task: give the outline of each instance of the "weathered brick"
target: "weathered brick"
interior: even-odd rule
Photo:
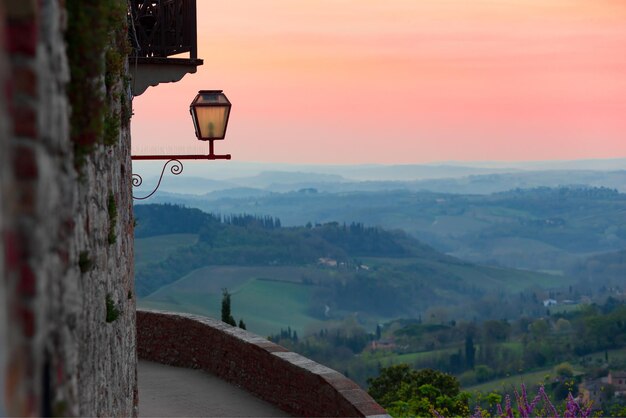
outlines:
[[[9,19],[6,29],[6,48],[9,54],[20,54],[32,56],[36,55],[38,36],[37,23],[34,18],[31,19]]]
[[[19,321],[21,325],[22,332],[25,337],[32,338],[35,333],[35,317],[34,313],[32,309],[24,306],[18,308],[18,315]]]
[[[20,182],[18,192],[16,193],[17,205],[18,210],[24,215],[34,216],[36,212],[37,208],[37,199],[36,182],[27,180]]]
[[[5,230],[3,233],[3,240],[4,254],[5,270],[8,271],[16,270],[19,263],[20,255],[22,251],[18,234],[11,230]]]
[[[15,177],[19,180],[30,180],[37,179],[39,170],[38,171],[37,159],[35,151],[32,147],[22,146],[16,146],[13,150],[13,165]]]
[[[25,263],[21,265],[20,273],[20,277],[18,287],[18,291],[21,296],[26,297],[31,297],[35,295],[36,291],[36,276],[30,267]]]
[[[12,20],[33,19],[36,17],[38,9],[37,4],[37,0],[21,0],[19,1],[12,1],[4,2],[5,12],[7,17]]]
[[[15,135],[19,137],[32,138],[37,138],[37,118],[35,110],[31,107],[27,106],[17,106],[13,108],[13,130]]]
[[[37,77],[35,73],[32,68],[22,66],[18,67],[14,67],[12,73],[12,79],[14,86],[15,91],[19,92],[20,94],[24,94],[34,98],[37,96]]]

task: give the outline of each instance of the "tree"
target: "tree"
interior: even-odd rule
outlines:
[[[483,323],[483,336],[486,342],[503,342],[507,340],[510,334],[510,325],[506,321],[488,320]]]
[[[573,368],[571,364],[566,362],[565,362],[558,364],[555,368],[555,372],[558,377],[563,378],[569,378],[573,376],[574,372]]]
[[[465,351],[466,367],[469,369],[474,369],[475,361],[475,347],[473,341],[472,335],[468,335],[465,340]]]
[[[243,320],[244,319],[240,319],[239,324],[239,328],[246,330],[246,326]]]
[[[541,340],[548,334],[549,330],[549,326],[546,320],[540,319],[536,319],[529,327],[531,334],[535,340]]]
[[[489,367],[485,365],[478,365],[476,368],[476,378],[479,383],[485,382],[486,381],[492,378],[493,374],[493,370]]]
[[[223,293],[222,303],[221,308],[221,320],[226,323],[233,326],[237,326],[236,322],[231,314],[231,296],[227,289],[227,288],[222,289]]]
[[[444,416],[469,416],[469,411],[468,401],[469,395],[460,391],[459,381],[453,376],[431,369],[413,370],[406,363],[381,369],[379,377],[368,379],[369,388],[368,392],[379,404],[395,416],[430,416],[434,411]]]

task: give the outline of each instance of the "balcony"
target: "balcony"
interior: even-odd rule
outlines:
[[[337,372],[251,333],[228,325],[220,321],[194,315],[143,310],[137,310],[137,353],[140,360],[139,405],[140,415],[149,415],[162,409],[155,406],[153,399],[171,399],[185,403],[185,407],[198,399],[184,389],[191,378],[204,380],[192,389],[199,390],[206,385],[205,393],[214,393],[216,400],[213,404],[210,399],[201,409],[177,409],[169,410],[169,414],[203,415],[247,415],[246,405],[249,401],[252,409],[258,409],[253,415],[273,415],[334,417],[389,417],[384,409],[354,382]],[[213,388],[213,384],[225,384],[225,381],[247,392],[230,396],[218,396],[218,391],[227,389]],[[180,391],[191,400],[186,402],[171,391]],[[208,376],[190,375],[201,370]],[[167,382],[181,381],[181,388]],[[162,383],[150,385],[150,380]],[[174,374],[181,374],[181,378],[177,380]],[[169,369],[162,365],[177,366]]]
[[[198,66],[203,64],[203,60],[197,57],[197,23],[196,0],[130,0],[130,18],[131,43],[134,47],[129,59],[130,70],[133,75],[133,94],[137,96],[143,93],[148,87],[157,85],[161,83],[178,81],[187,74],[196,72]]]

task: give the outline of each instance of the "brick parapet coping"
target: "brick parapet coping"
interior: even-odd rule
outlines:
[[[247,390],[273,405],[295,416],[356,417],[382,418],[389,417],[384,409],[355,383],[336,371],[288,350],[261,337],[214,319],[194,315],[156,311],[137,310],[137,348],[139,358],[174,366],[204,370]]]

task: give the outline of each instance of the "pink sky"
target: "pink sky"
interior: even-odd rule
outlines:
[[[153,87],[134,101],[133,144],[140,147],[151,143],[192,145],[196,142],[187,107],[199,89],[223,89],[233,104],[226,140],[218,144],[218,152],[230,153],[240,161],[336,164],[341,163],[414,163],[457,160],[536,160],[626,157],[626,0],[355,0],[231,0],[222,2],[198,0],[199,56],[206,61],[196,74],[186,76],[181,82]]]

